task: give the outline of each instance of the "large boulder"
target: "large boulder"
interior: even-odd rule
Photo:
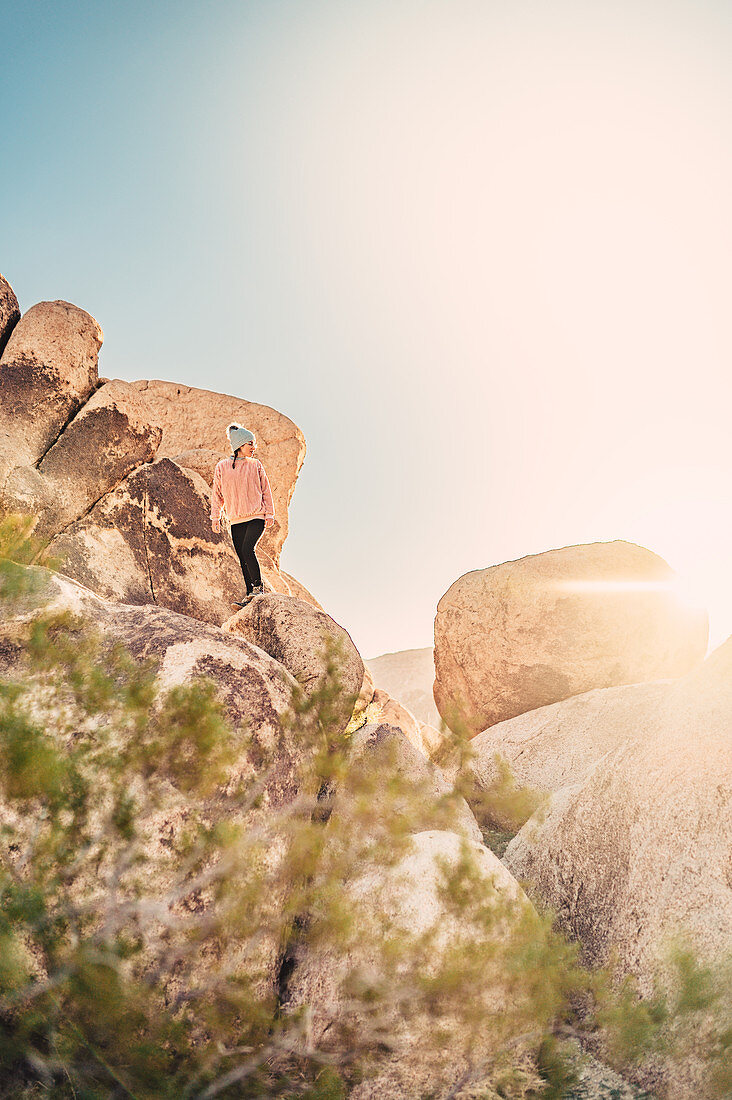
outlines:
[[[529,1048],[532,1040],[520,1039],[522,1016],[515,987],[501,963],[500,941],[507,942],[512,925],[529,906],[514,880],[491,852],[449,831],[430,830],[413,835],[407,851],[395,865],[368,863],[353,866],[345,884],[345,910],[349,915],[350,942],[334,947],[325,936],[306,938],[295,955],[293,970],[285,988],[286,1010],[307,1010],[308,1041],[326,1052],[342,1057],[352,1050],[352,1035],[377,1041],[380,1032],[368,1014],[359,1015],[348,992],[355,979],[376,987],[387,985],[390,1003],[381,1020],[385,1039],[369,1077],[348,1094],[356,1100],[394,1100],[425,1095],[440,1098],[457,1095],[456,1082],[484,1060],[489,1064],[471,1085],[489,1083],[491,1062],[500,1048],[494,1029],[497,1025],[505,1041]],[[478,954],[475,925],[456,916],[443,889],[444,878],[462,865],[466,843],[479,877],[489,885],[497,916],[494,932],[497,964],[478,989],[462,992],[480,1013],[481,1026],[475,1033],[448,1008],[443,1014],[425,1005],[418,995],[423,983],[435,975],[451,950],[461,946]],[[409,958],[395,962],[387,948],[395,935],[429,939],[418,974],[411,973]],[[518,1027],[512,1029],[513,1011]]]
[[[258,445],[258,456],[264,464],[271,484],[276,512],[275,524],[262,535],[261,544],[278,567],[280,553],[288,532],[288,508],[305,454],[305,442],[302,432],[289,418],[269,407],[230,396],[168,382],[142,380],[133,384],[144,394],[155,421],[164,431],[158,456],[173,458],[205,475],[204,471],[210,469],[212,477],[211,452],[217,459],[231,454],[225,429],[231,421],[242,422],[256,434]],[[190,456],[191,451],[209,452],[208,456]]]
[[[626,541],[566,547],[465,574],[452,585],[439,602],[435,622],[435,701],[444,720],[454,729],[464,728],[471,737],[495,723],[592,689],[681,676],[704,658],[708,635],[707,613],[687,605],[680,597],[674,572],[659,556]]]
[[[4,485],[10,471],[17,466],[33,466],[45,455],[69,420],[97,386],[97,360],[103,337],[100,326],[89,314],[67,301],[41,302],[27,311],[16,324],[0,360],[0,486]]]
[[[8,508],[39,516],[35,534],[40,537],[51,537],[87,512],[103,495],[116,487],[132,470],[154,458],[161,436],[161,428],[150,425],[147,409],[137,390],[127,382],[109,381],[96,390],[46,453],[38,466],[19,466],[12,471],[5,486],[5,503]]]
[[[105,598],[133,604],[155,603],[202,621],[219,624],[230,615],[232,601],[241,597],[243,586],[240,567],[227,535],[211,532],[208,487],[194,472],[183,470],[167,458],[138,467],[118,487],[100,499],[90,512],[50,542],[50,552],[60,560],[59,569]]]
[[[326,684],[328,660],[326,645],[337,646],[338,676],[342,697],[342,725],[346,725],[353,711],[354,701],[360,692],[364,676],[363,662],[349,634],[326,613],[294,597],[272,593],[256,597],[222,625],[223,631],[246,639],[272,656],[291,673],[309,695]]]
[[[5,278],[0,273],[0,357],[14,328],[20,318],[20,312],[17,299],[12,288]]]
[[[668,689],[668,680],[593,690],[531,711],[490,727],[471,740],[467,775],[486,821],[499,828],[506,824],[504,815],[490,819],[490,804],[485,802],[485,796],[505,781],[508,774],[515,787],[527,789],[538,796],[552,793],[584,781],[595,764],[610,751],[638,738],[643,738],[645,731],[642,715],[664,698]]]
[[[583,782],[558,792],[543,821],[531,819],[507,848],[505,860],[509,868],[556,909],[564,929],[581,942],[586,961],[595,966],[614,958],[621,974],[635,974],[644,992],[651,991],[653,976],[673,935],[683,935],[703,960],[714,965],[726,957],[732,946],[732,644],[729,640],[699,668],[678,681],[637,695],[635,721],[639,734],[612,748],[619,721],[612,708],[597,715],[595,735],[600,741],[606,733],[610,751],[597,762]],[[662,1094],[677,1098],[708,1093],[682,1078],[665,1082]],[[629,711],[620,720],[632,724]]]

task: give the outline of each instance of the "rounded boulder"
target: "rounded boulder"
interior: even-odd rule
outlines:
[[[473,736],[498,722],[596,688],[679,677],[703,660],[708,638],[708,614],[684,601],[676,574],[659,556],[638,545],[620,541],[567,547],[465,574],[452,585],[438,603],[435,625],[435,702],[446,724]]]
[[[101,327],[90,314],[67,301],[40,302],[25,313],[15,326],[0,361],[0,478],[3,482],[14,466],[35,465],[52,445],[66,424],[96,387],[98,379],[98,354],[103,338]]]
[[[343,699],[343,725],[348,722],[364,680],[364,663],[347,631],[324,612],[297,598],[278,593],[270,593],[256,598],[221,626],[223,631],[246,639],[273,657],[289,671],[301,685],[307,696],[322,687],[327,678],[328,660],[325,647],[334,644],[337,648],[338,677]]]

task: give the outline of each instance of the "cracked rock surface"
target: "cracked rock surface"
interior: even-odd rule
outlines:
[[[35,465],[51,447],[70,420],[93,391],[97,383],[97,356],[103,340],[101,328],[92,316],[67,301],[40,302],[30,308],[16,324],[0,360],[0,485],[4,485],[11,470],[18,466]]]
[[[154,459],[161,435],[160,429],[149,423],[144,405],[135,389],[124,381],[109,381],[95,391],[36,466],[18,467],[11,472],[5,487],[5,499],[9,506],[39,516],[35,534],[41,537],[50,537],[87,513],[108,491],[116,486],[136,467]]]
[[[230,603],[241,587],[239,567],[225,536],[211,533],[207,485],[198,476],[165,458],[136,468],[119,486],[102,498],[84,518],[72,524],[50,543],[50,552],[63,558],[65,573],[107,598],[127,603],[155,603],[204,621],[219,623],[230,614]]]
[[[266,587],[319,606],[303,585],[279,569],[279,555],[288,530],[287,510],[305,451],[303,435],[292,421],[272,409],[235,398],[165,382],[134,382],[99,379],[97,361],[103,333],[94,318],[68,301],[40,302],[20,317],[15,294],[0,275],[0,349],[7,340],[0,362],[0,503],[4,510],[37,516],[36,536],[50,547],[58,568],[104,597],[134,603],[156,603],[209,622],[220,623],[231,614],[232,601],[242,597],[245,586],[229,535],[213,534],[210,523],[210,484],[215,463],[228,451],[225,428],[232,419],[242,419],[256,430],[278,510],[277,521],[258,547]]]

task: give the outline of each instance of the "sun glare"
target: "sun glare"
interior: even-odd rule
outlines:
[[[582,580],[559,582],[558,586],[563,590],[579,593],[599,593],[642,592],[666,592],[688,606],[708,611],[708,602],[701,586],[687,578],[673,577],[666,581]]]

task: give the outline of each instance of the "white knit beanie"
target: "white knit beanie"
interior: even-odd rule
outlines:
[[[255,437],[253,433],[244,427],[236,423],[231,423],[227,429],[228,436],[233,453],[236,453],[237,449],[250,442],[255,442]]]

